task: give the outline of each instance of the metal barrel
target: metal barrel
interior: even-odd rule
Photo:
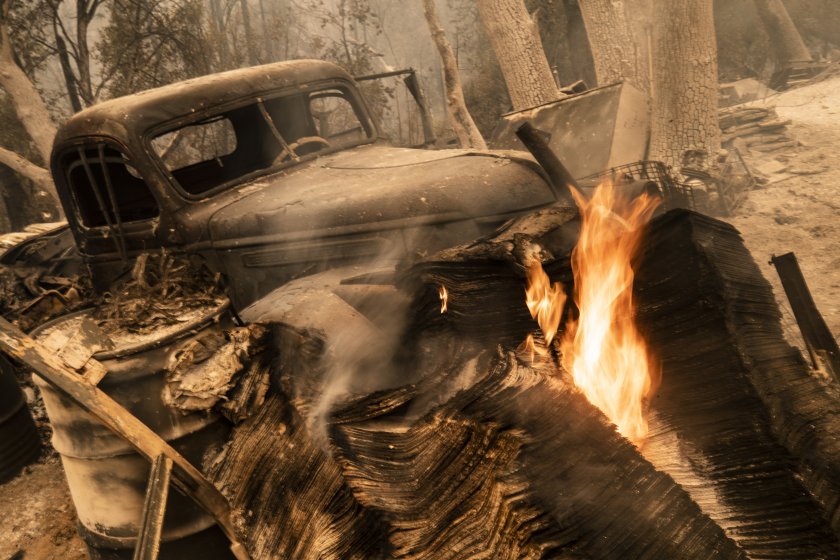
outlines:
[[[139,530],[150,464],[124,440],[111,432],[67,397],[39,378],[38,382],[53,430],[52,444],[60,455],[79,521],[79,530],[93,559],[131,559]],[[147,335],[140,342],[93,355],[107,368],[108,373],[97,386],[167,441],[193,464],[200,467],[206,454],[219,450],[230,434],[231,424],[219,414],[208,412],[183,413],[164,404],[162,394],[165,383],[165,367],[170,354],[185,340],[213,327],[225,312],[225,307],[210,308],[197,318],[164,335]],[[166,511],[159,558],[163,560],[232,559],[228,541],[211,516],[177,491],[170,492]],[[73,313],[46,324],[32,333],[35,339],[56,328],[69,328],[81,313]]]
[[[26,403],[23,392],[19,386],[15,374],[15,368],[4,355],[0,355],[0,483],[6,482],[17,475],[23,467],[33,462],[38,458],[41,448],[40,438]]]

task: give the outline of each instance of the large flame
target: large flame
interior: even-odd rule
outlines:
[[[582,223],[579,241],[572,254],[572,265],[575,281],[574,299],[580,313],[578,320],[569,322],[561,342],[564,368],[572,374],[575,383],[593,404],[597,406],[614,422],[625,437],[637,442],[645,438],[648,428],[644,412],[644,401],[651,391],[655,374],[646,345],[634,323],[634,309],[632,292],[634,273],[631,264],[639,248],[644,226],[650,219],[661,199],[644,194],[631,200],[611,184],[605,183],[598,187],[589,201],[577,192],[573,193],[581,212]]]
[[[618,189],[606,182],[598,187],[589,201],[576,191],[572,192],[583,216],[580,237],[572,256],[572,266],[575,279],[574,299],[580,313],[578,319],[569,321],[560,342],[564,368],[572,374],[574,381],[592,403],[599,407],[618,427],[620,432],[633,441],[640,442],[645,438],[648,428],[643,406],[653,387],[652,380],[656,375],[644,341],[635,326],[632,292],[634,275],[631,263],[637,253],[645,224],[649,221],[661,199],[645,194],[631,200]],[[533,362],[548,355],[547,348],[558,332],[567,295],[559,282],[552,283],[536,256],[528,262],[526,294],[527,307],[543,333],[544,342],[538,343],[531,334],[518,349]]]

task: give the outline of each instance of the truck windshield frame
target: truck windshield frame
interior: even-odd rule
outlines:
[[[146,149],[157,167],[168,179],[180,195],[189,200],[205,199],[257,178],[327,154],[374,142],[378,132],[352,84],[331,80],[323,83],[252,95],[233,103],[211,107],[152,128],[144,136]]]

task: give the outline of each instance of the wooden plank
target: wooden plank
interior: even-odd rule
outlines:
[[[834,337],[817,308],[800,268],[794,253],[791,252],[780,256],[773,256],[770,261],[776,268],[803,337],[811,355],[815,368],[820,366],[820,351],[824,352],[829,371],[833,372],[835,381],[840,381],[837,375],[840,370],[840,349]]]
[[[159,455],[155,460],[152,467],[144,501],[143,515],[137,542],[134,553],[133,560],[157,560],[159,551],[173,463],[171,459],[163,455]]]
[[[238,559],[246,560],[248,556],[234,529],[229,504],[220,491],[206,479],[201,472],[157,434],[110,397],[66,365],[52,352],[26,335],[0,316],[0,350],[32,369],[35,373],[100,421],[106,427],[126,440],[140,454],[151,462],[162,454],[173,461],[173,483],[186,495],[213,516],[231,542],[231,549]]]

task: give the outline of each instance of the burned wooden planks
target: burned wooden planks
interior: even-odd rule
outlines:
[[[423,260],[402,273],[402,289],[412,295],[411,320],[393,359],[405,382],[366,391],[336,393],[335,338],[349,334],[327,321],[309,328],[285,324],[274,328],[277,353],[272,373],[272,389],[260,411],[237,427],[223,457],[211,469],[212,478],[230,500],[251,555],[262,558],[405,558],[730,559],[811,559],[840,557],[840,494],[837,390],[812,377],[800,355],[784,341],[773,295],[735,229],[724,223],[682,210],[657,217],[645,238],[646,251],[635,267],[638,322],[662,365],[662,383],[651,404],[657,432],[639,449],[620,436],[604,415],[578,392],[553,357],[532,366],[512,351],[526,333],[536,329],[524,305],[523,256],[539,253],[553,279],[572,285],[567,252],[575,244],[575,213],[566,210],[544,211],[512,223],[497,234]],[[438,286],[447,286],[449,308],[442,314]]]
[[[715,517],[753,558],[825,558],[839,556],[837,515],[838,491],[837,464],[840,402],[834,390],[810,374],[799,353],[787,344],[781,331],[780,314],[770,288],[734,228],[718,221],[692,213],[676,212],[656,220],[649,232],[645,256],[638,268],[635,291],[639,305],[638,320],[662,364],[662,383],[651,406],[677,433],[697,475],[707,480],[725,506]]]

